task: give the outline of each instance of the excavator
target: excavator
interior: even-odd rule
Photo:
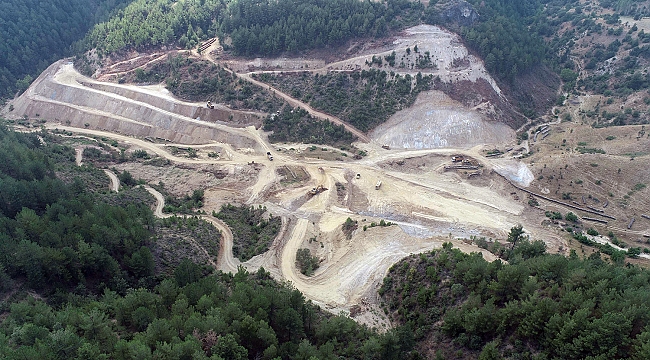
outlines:
[[[322,185],[317,185],[319,186],[315,187],[308,191],[307,195],[309,196],[313,196],[318,194],[328,189],[326,188]]]

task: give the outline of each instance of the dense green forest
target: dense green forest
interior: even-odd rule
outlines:
[[[129,48],[142,48],[175,43],[187,48],[195,47],[200,40],[217,35],[223,40],[225,36],[232,36],[232,49],[238,55],[274,55],[281,52],[303,50],[338,44],[353,37],[372,36],[384,36],[388,30],[417,22],[423,5],[405,0],[389,0],[378,2],[362,2],[355,0],[281,0],[277,1],[259,0],[238,0],[234,1],[212,0],[186,0],[175,2],[171,0],[136,0],[110,20],[96,25],[86,38],[87,49],[95,47],[102,52],[113,52]]]
[[[152,46],[172,44],[177,42],[182,46],[190,48],[196,46],[200,40],[210,36],[215,36],[219,24],[214,21],[221,18],[226,8],[226,2],[219,0],[184,0],[180,1],[166,0],[135,0],[128,6],[120,11],[108,21],[96,25],[88,34],[84,41],[87,49],[96,48],[102,53],[109,53],[130,48],[136,48],[140,49]]]
[[[327,120],[314,119],[306,110],[299,108],[294,108],[286,107],[277,113],[269,115],[264,121],[263,130],[273,132],[269,137],[269,141],[274,142],[293,142],[317,144],[326,144],[336,146],[349,145],[357,139],[341,125],[337,125]]]
[[[545,6],[555,3],[575,2],[577,0],[539,0],[529,1],[507,0],[468,0],[480,16],[475,23],[461,26],[452,18],[442,17],[438,7],[434,6],[427,8],[423,17],[426,22],[432,24],[442,24],[458,31],[470,47],[481,55],[488,70],[502,80],[513,81],[516,76],[547,60],[551,60],[555,55],[548,50],[542,35],[532,25],[537,21],[544,23],[547,14],[543,12]],[[545,30],[553,26],[546,25]]]
[[[428,351],[429,359],[437,355],[441,358],[518,359],[606,359],[621,358],[646,359],[650,357],[650,271],[630,265],[616,265],[604,260],[598,251],[586,259],[579,259],[573,250],[570,257],[547,254],[543,242],[520,238],[512,250],[508,251],[508,265],[498,260],[489,264],[480,254],[465,254],[446,243],[442,249],[404,259],[391,268],[380,289],[385,309],[396,322],[412,329],[422,351]]]
[[[352,0],[313,0],[309,1],[287,0],[274,1],[264,0],[237,0],[229,8],[229,15],[222,23],[221,29],[224,34],[230,34],[232,38],[232,46],[235,53],[242,55],[274,55],[281,52],[321,48],[325,46],[336,46],[352,38],[359,37],[380,37],[388,34],[388,31],[416,23],[423,8],[419,2],[412,2],[405,0],[388,0],[375,2]]]
[[[16,92],[25,90],[35,77],[53,62],[72,53],[71,45],[81,39],[94,23],[101,21],[109,14],[112,9],[125,5],[129,0],[50,0],[46,1],[26,0],[0,1],[0,98],[13,96]]]
[[[400,329],[379,335],[343,316],[328,316],[306,300],[300,292],[270,279],[269,273],[261,269],[254,275],[241,270],[236,275],[219,273],[206,276],[200,267],[186,260],[179,265],[173,276],[162,281],[153,289],[132,289],[124,296],[108,290],[96,298],[80,298],[64,307],[53,307],[40,300],[30,299],[11,305],[8,315],[0,325],[0,356],[4,359],[139,359],[211,359],[218,360],[271,359],[403,359],[408,358],[411,334]]]
[[[385,121],[396,112],[412,105],[419,93],[431,89],[433,85],[433,76],[423,76],[419,73],[414,77],[408,74],[402,75],[375,69],[347,73],[331,73],[324,75],[306,73],[274,75],[266,73],[255,75],[258,80],[269,83],[296,98],[308,103],[315,108],[340,118],[362,131],[369,131]]]
[[[0,248],[0,290],[6,291],[12,288],[13,279],[49,297],[54,304],[70,292],[79,294],[94,293],[107,288],[123,292],[129,287],[151,283],[154,269],[154,262],[148,246],[151,244],[154,221],[151,210],[140,201],[129,201],[129,192],[120,195],[96,193],[82,179],[102,174],[100,170],[85,166],[77,167],[74,162],[74,149],[58,144],[59,138],[44,133],[39,135],[15,133],[1,124],[0,131]]]

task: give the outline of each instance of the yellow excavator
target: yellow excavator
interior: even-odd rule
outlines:
[[[316,195],[328,189],[326,188],[322,185],[317,185],[319,186],[315,187],[308,191],[307,195],[312,196]]]

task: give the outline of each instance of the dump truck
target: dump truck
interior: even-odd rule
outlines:
[[[388,150],[390,149],[390,146],[386,144],[385,144],[381,146],[383,147],[381,148]]]
[[[377,190],[379,190],[382,184],[382,181],[380,180],[376,183],[375,188]]]
[[[273,157],[271,153],[269,152],[267,152],[267,156],[269,160],[269,161],[273,161]]]

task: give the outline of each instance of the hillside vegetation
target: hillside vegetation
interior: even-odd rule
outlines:
[[[269,135],[269,141],[274,142],[293,142],[317,144],[324,144],[336,146],[342,146],[349,145],[357,139],[341,125],[337,125],[327,120],[314,119],[305,109],[285,107],[280,111],[265,118],[263,128],[266,131],[272,131],[273,133]]]
[[[423,7],[420,3],[403,0],[384,0],[375,2],[351,0],[317,0],[305,1],[283,0],[278,1],[260,0],[237,0],[229,8],[229,15],[222,23],[221,30],[223,34],[230,34],[234,52],[241,55],[274,55],[281,52],[303,50],[339,45],[352,38],[365,37],[381,37],[388,34],[389,30],[399,29],[418,20]]]
[[[110,20],[95,26],[85,39],[87,49],[95,47],[102,53],[110,53],[126,49],[173,44],[188,48],[195,47],[202,39],[219,36],[226,49],[231,49],[235,55],[254,56],[273,56],[281,53],[338,46],[351,38],[381,37],[423,21],[456,27],[454,20],[440,16],[446,9],[446,2],[432,1],[426,9],[421,3],[402,0],[385,0],[377,2],[362,2],[354,0],[323,1],[319,0],[235,0],[231,2],[212,0],[185,0],[176,2],[172,7],[172,0],[136,0]],[[548,58],[545,44],[539,32],[528,30],[540,17],[543,6],[560,0],[539,0],[523,3],[516,1],[469,1],[481,15],[478,21],[459,28],[465,40],[486,59],[488,69],[503,79],[510,79]],[[232,42],[223,42],[229,37]]]
[[[1,125],[0,133],[0,264],[0,359],[335,359],[339,358],[398,359],[411,355],[410,333],[397,329],[380,335],[344,316],[327,315],[289,285],[276,283],[263,268],[253,275],[242,269],[236,274],[225,274],[172,256],[186,250],[171,248],[185,235],[205,244],[219,240],[212,227],[193,218],[165,218],[160,229],[149,208],[125,190],[112,194],[86,187],[81,179],[102,172],[91,165],[75,166],[74,149],[62,144],[62,138],[44,133],[16,133]],[[279,218],[261,219],[264,209],[234,208],[229,212],[253,228],[246,231],[264,238],[273,236],[265,229],[277,231]],[[156,272],[155,262],[161,262],[162,269],[175,268],[171,273]],[[208,248],[210,255],[217,256],[218,247]]]
[[[580,259],[573,251],[570,257],[546,254],[543,243],[520,240],[510,253],[508,265],[498,260],[490,264],[479,254],[465,254],[447,244],[442,249],[419,255],[412,255],[391,268],[380,290],[386,310],[393,320],[413,330],[421,351],[429,357],[478,359],[573,359],[584,358],[603,359],[622,358],[647,359],[650,355],[650,284],[650,271],[633,266],[613,265],[602,259],[598,252],[586,259]]]
[[[226,204],[221,207],[219,213],[213,212],[214,216],[224,221],[231,228],[233,235],[233,255],[238,258],[243,262],[248,260],[254,256],[266,252],[280,230],[281,224],[281,218],[267,215],[266,207],[259,206],[258,208],[243,205],[238,207],[230,204]]]
[[[86,48],[96,48],[103,53],[109,53],[125,49],[174,44],[189,48],[195,47],[201,39],[218,35],[223,38],[231,35],[233,52],[240,55],[273,55],[281,52],[310,49],[339,44],[353,37],[382,36],[390,29],[403,26],[404,15],[413,10],[414,14],[409,18],[411,22],[417,21],[421,5],[404,0],[391,0],[376,2],[360,2],[356,0],[339,0],[331,1],[311,0],[305,1],[283,0],[276,1],[258,0],[238,0],[227,2],[216,0],[136,0],[108,21],[95,26],[86,39]]]
[[[7,359],[219,359],[227,360],[262,359],[335,359],[341,358],[398,359],[409,351],[400,342],[400,332],[392,331],[384,335],[379,335],[343,316],[329,317],[305,299],[300,292],[270,279],[270,274],[262,269],[252,276],[243,270],[234,275],[220,273],[207,276],[199,266],[185,260],[177,268],[173,276],[165,279],[152,289],[131,289],[124,295],[107,290],[99,298],[79,297],[64,307],[52,307],[42,300],[28,299],[11,305],[0,327],[0,357]]]
[[[426,11],[424,17],[425,21],[432,24],[442,24],[456,29],[471,48],[478,52],[484,60],[486,68],[494,75],[503,80],[513,81],[516,76],[545,60],[547,56],[547,50],[543,39],[537,32],[529,30],[529,26],[535,21],[535,16],[539,14],[544,5],[554,1],[550,0],[519,1],[513,0],[500,1],[496,0],[470,0],[474,10],[480,15],[475,22],[461,24],[456,17],[444,17],[446,7],[430,6]],[[564,2],[573,0],[560,0]]]
[[[270,112],[276,111],[284,104],[281,99],[269,96],[267,91],[248,82],[238,79],[236,75],[229,72],[223,68],[208,61],[192,59],[182,55],[170,56],[167,59],[156,63],[143,69],[138,69],[122,77],[117,81],[144,84],[164,82],[168,90],[181,99],[192,101],[209,101],[225,104],[234,109],[249,109]]]
[[[71,45],[82,38],[87,31],[98,21],[103,20],[111,10],[124,4],[129,0],[50,0],[46,2],[33,0],[9,0],[0,2],[0,98],[13,96],[17,92],[25,90],[34,78],[53,62],[72,53]]]
[[[269,83],[294,97],[306,102],[317,109],[338,117],[351,124],[362,131],[368,131],[384,122],[397,111],[407,108],[412,105],[420,92],[431,89],[433,85],[433,76],[423,76],[419,73],[415,78],[408,74],[402,76],[397,74],[375,69],[346,73],[331,73],[324,75],[306,73],[274,75],[265,73],[255,76],[261,81]]]
[[[69,292],[82,294],[102,292],[105,288],[122,291],[127,288],[150,282],[154,273],[154,262],[150,250],[154,220],[151,210],[140,201],[128,202],[127,198],[97,193],[88,188],[81,179],[93,172],[103,175],[100,170],[89,167],[76,167],[74,160],[74,149],[58,144],[58,137],[42,134],[45,146],[36,134],[23,134],[14,132],[1,125],[0,130],[0,188],[0,273],[0,291],[10,291],[14,280],[49,297],[53,303],[59,302]],[[62,181],[57,174],[65,174]]]

